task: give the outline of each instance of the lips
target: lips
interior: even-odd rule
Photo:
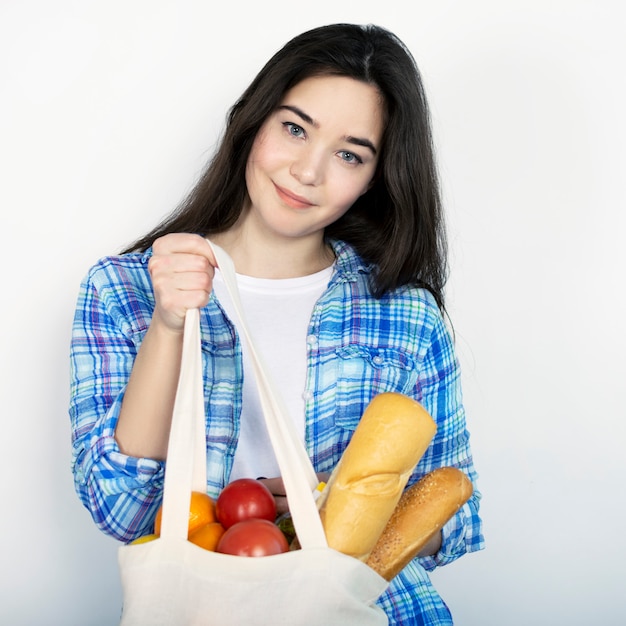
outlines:
[[[289,206],[293,208],[300,209],[308,208],[314,206],[314,204],[303,197],[293,193],[281,187],[274,183],[274,185],[277,194],[282,201]]]

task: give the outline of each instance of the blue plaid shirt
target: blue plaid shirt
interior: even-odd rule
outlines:
[[[462,402],[459,367],[448,330],[434,300],[426,290],[404,287],[375,300],[369,288],[370,270],[350,246],[342,242],[333,242],[337,259],[335,272],[313,311],[307,341],[307,363],[305,432],[307,449],[317,472],[331,471],[340,458],[368,402],[378,393],[392,391],[409,395],[421,403],[437,423],[437,434],[408,483],[412,483],[431,470],[443,466],[457,466],[476,482]],[[125,542],[152,531],[154,517],[162,499],[164,464],[151,459],[127,457],[119,451],[114,434],[126,385],[141,341],[149,326],[154,307],[154,295],[147,267],[150,251],[101,259],[89,272],[80,287],[71,343],[71,393],[70,410],[73,450],[72,468],[78,495],[101,530]],[[215,497],[228,481],[237,442],[242,398],[242,347],[233,326],[214,297],[200,313],[205,384],[208,493]],[[427,571],[483,547],[482,527],[478,512],[480,496],[478,490],[444,527],[442,547],[437,555],[413,560],[392,582],[379,602],[389,616],[390,624],[453,624],[448,609],[432,586]]]

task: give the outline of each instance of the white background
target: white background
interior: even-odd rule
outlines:
[[[267,58],[289,38],[310,27],[337,21],[375,22],[394,30],[411,48],[421,68],[431,102],[450,229],[452,273],[447,294],[464,373],[465,395],[481,487],[487,548],[436,572],[433,578],[461,626],[626,624],[624,501],[625,444],[624,367],[625,171],[626,52],[619,0],[478,0],[409,0],[225,3],[217,8],[208,0],[55,0],[2,0],[0,7],[1,345],[2,453],[0,457],[0,622],[8,625],[83,626],[116,624],[120,605],[115,542],[99,533],[74,494],[70,469],[68,402],[68,348],[71,322],[79,281],[92,263],[144,233],[173,208],[191,186],[219,136],[226,111]]]

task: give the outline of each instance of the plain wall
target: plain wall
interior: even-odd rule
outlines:
[[[460,626],[626,624],[624,502],[626,411],[623,405],[626,301],[624,294],[626,196],[624,188],[626,128],[625,47],[619,0],[409,1],[222,3],[185,0],[92,1],[3,0],[0,7],[0,170],[2,301],[1,345],[2,451],[0,458],[0,622],[13,625],[80,626],[116,624],[120,608],[116,542],[99,533],[74,493],[71,474],[68,405],[68,351],[71,323],[79,282],[91,264],[147,231],[176,205],[198,176],[220,134],[226,111],[268,57],[292,36],[312,26],[341,21],[378,23],[396,32],[412,50],[421,68],[431,104],[450,232],[451,266],[448,300],[463,369],[466,405],[481,488],[487,550],[465,557],[432,575]]]

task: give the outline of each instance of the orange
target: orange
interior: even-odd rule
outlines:
[[[205,493],[193,491],[191,497],[188,530],[189,534],[204,525],[217,521],[215,513],[215,503],[213,499]],[[158,510],[155,519],[155,534],[160,536],[162,511],[162,504]]]
[[[145,543],[154,540],[158,538],[158,534],[149,534],[138,538],[130,543],[130,545],[133,545]]]
[[[189,541],[207,550],[215,551],[217,545],[225,530],[223,526],[218,522],[212,522],[201,527],[189,534]]]

